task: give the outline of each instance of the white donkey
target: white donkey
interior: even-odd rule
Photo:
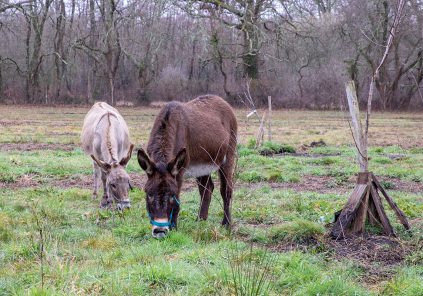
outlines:
[[[86,154],[90,155],[93,160],[94,172],[94,183],[93,198],[96,200],[101,177],[104,190],[103,197],[100,203],[100,207],[105,208],[110,208],[114,200],[117,204],[118,209],[130,208],[130,202],[128,196],[128,192],[131,187],[129,176],[125,170],[126,165],[130,159],[134,145],[130,143],[128,126],[123,118],[116,109],[104,102],[99,102],[94,104],[85,117],[81,137],[82,146]]]

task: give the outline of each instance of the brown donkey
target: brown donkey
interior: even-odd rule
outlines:
[[[220,188],[224,209],[223,225],[231,225],[231,203],[233,188],[233,176],[236,157],[237,131],[237,121],[230,105],[218,96],[204,95],[185,103],[171,102],[164,106],[156,117],[151,133],[146,153],[142,148],[138,152],[138,161],[142,169],[147,173],[148,179],[144,188],[146,195],[146,204],[152,226],[152,236],[157,237],[164,237],[169,229],[177,226],[177,221],[179,210],[179,197],[184,175],[196,177],[201,198],[199,219],[206,220],[214,186],[211,177],[212,172],[219,171],[221,188]]]

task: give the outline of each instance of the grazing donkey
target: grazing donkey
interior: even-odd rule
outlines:
[[[85,117],[81,137],[82,146],[86,154],[90,155],[93,160],[94,172],[94,183],[93,198],[96,199],[101,177],[104,190],[103,197],[100,203],[100,207],[105,208],[110,208],[114,200],[117,204],[118,209],[130,208],[130,202],[128,196],[128,192],[131,186],[129,175],[126,173],[125,168],[131,156],[134,145],[130,143],[129,132],[126,122],[116,109],[104,102],[99,102],[94,104]]]
[[[196,177],[201,198],[200,210],[198,218],[204,220],[208,218],[208,211],[214,186],[211,177],[211,173],[218,170],[220,179],[220,190],[223,201],[224,213],[222,224],[229,226],[231,222],[231,204],[234,167],[236,158],[237,130],[237,121],[232,109],[228,103],[218,96],[204,95],[186,103],[171,102],[164,106],[156,117],[151,133],[146,153],[143,149],[139,150],[137,155],[140,166],[147,173],[148,179],[145,185],[147,211],[150,217],[153,237],[164,237],[170,228],[176,227],[180,204],[179,197],[184,175]]]

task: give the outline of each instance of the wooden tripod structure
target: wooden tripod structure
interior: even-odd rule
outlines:
[[[330,235],[335,239],[344,238],[350,234],[355,233],[360,233],[364,231],[366,220],[372,225],[381,225],[385,234],[389,236],[395,236],[395,233],[385,212],[379,192],[384,196],[389,205],[394,211],[402,225],[408,230],[411,229],[403,212],[398,207],[379,182],[374,174],[370,172],[361,172],[358,176],[356,186],[346,204],[337,219]]]

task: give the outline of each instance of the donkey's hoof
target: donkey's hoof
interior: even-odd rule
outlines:
[[[221,226],[224,226],[228,228],[232,227],[231,226],[231,222],[226,219],[223,219],[221,224],[223,225]]]
[[[100,208],[103,209],[110,209],[112,206],[112,202],[108,201],[108,200],[103,198],[100,203]]]

